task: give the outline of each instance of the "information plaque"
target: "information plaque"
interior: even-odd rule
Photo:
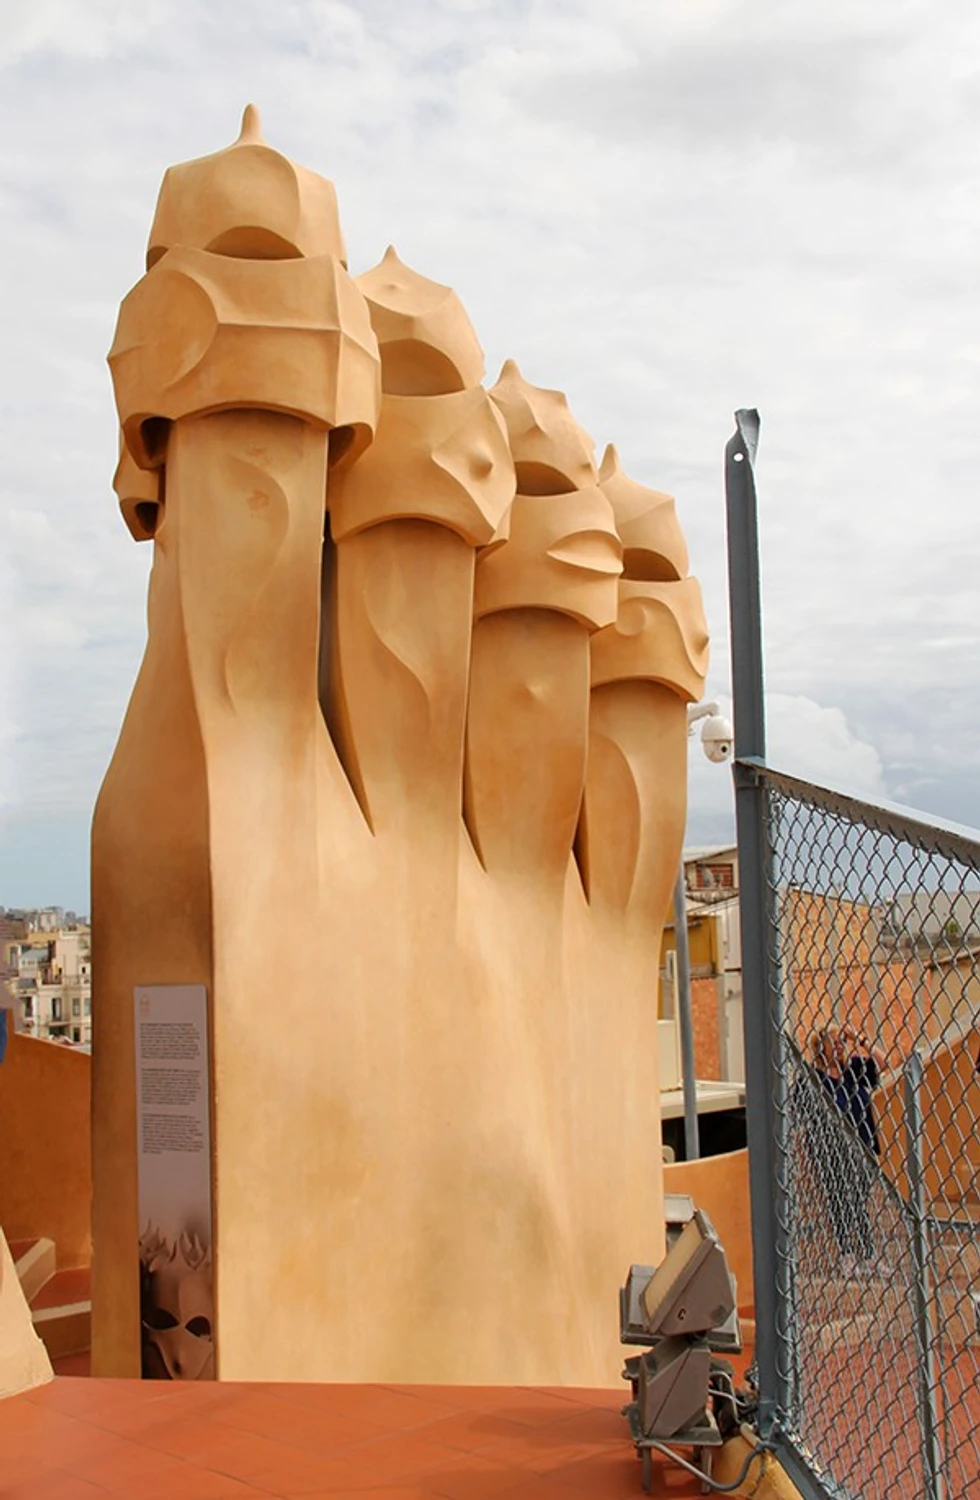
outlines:
[[[138,986],[134,994],[138,1153],[140,1294],[142,1370],[144,1378],[195,1380],[215,1377],[212,1278],[212,1184],[210,1134],[210,1075],[207,989],[202,985]]]

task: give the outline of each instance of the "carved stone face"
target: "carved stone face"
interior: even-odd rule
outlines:
[[[605,452],[599,474],[600,485],[612,504],[618,532],[624,547],[624,579],[634,581],[666,582],[684,580],[688,571],[687,547],[677,519],[673,497],[645,486],[632,479],[623,471],[616,449],[610,443]]]
[[[505,420],[516,470],[518,491],[523,495],[557,497],[570,491],[594,485],[597,477],[594,461],[594,442],[573,417],[564,393],[535,386],[524,379],[514,360],[507,360],[490,395]]]
[[[452,289],[418,274],[400,260],[391,245],[378,266],[356,278],[356,284],[366,299],[381,355],[383,391],[387,394],[414,397],[455,393],[478,385],[484,374],[484,356],[464,306]]]
[[[168,424],[187,416],[244,408],[279,411],[302,418],[323,429],[353,429],[342,454],[349,463],[367,446],[375,430],[380,402],[380,360],[366,302],[338,260],[329,257],[258,260],[222,256],[191,248],[177,247],[168,251],[124,299],[108,358],[120,421],[129,451],[140,468],[154,468],[164,462]]]
[[[618,584],[619,610],[616,620],[594,636],[591,643],[592,687],[598,687],[612,682],[637,679],[662,682],[688,701],[696,701],[702,693],[708,662],[708,636],[699,584],[693,577],[673,582],[643,582],[623,581]]]
[[[593,630],[614,622],[617,610],[617,583],[622,570],[622,549],[614,524],[611,503],[596,485],[559,495],[517,495],[511,511],[509,541],[478,558],[475,592],[475,616],[520,608],[549,609],[572,616]]]
[[[384,521],[415,518],[437,521],[476,546],[488,543],[503,523],[515,492],[514,468],[502,419],[482,387],[431,397],[385,395],[376,441],[359,461],[333,480],[327,494],[334,541]]]
[[[195,1237],[183,1233],[174,1245],[150,1228],[141,1240],[141,1311],[144,1375],[153,1378],[192,1380],[214,1378],[213,1309],[210,1257]]]

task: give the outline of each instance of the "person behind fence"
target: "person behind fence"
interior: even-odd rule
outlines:
[[[868,1262],[876,1255],[870,1210],[871,1191],[877,1176],[880,1145],[872,1097],[879,1084],[885,1055],[851,1026],[828,1025],[815,1034],[812,1043],[812,1067],[820,1088],[848,1123],[842,1131],[825,1109],[813,1109],[808,1134],[810,1147],[823,1184],[829,1214],[837,1244],[850,1270]]]

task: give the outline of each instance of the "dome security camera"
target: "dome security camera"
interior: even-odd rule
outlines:
[[[712,762],[718,764],[726,762],[731,758],[733,751],[734,732],[731,723],[721,715],[712,715],[704,721],[701,736],[702,747],[705,755]]]

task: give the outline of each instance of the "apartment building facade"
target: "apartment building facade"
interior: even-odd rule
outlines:
[[[29,918],[7,919],[0,934],[0,981],[6,990],[6,1004],[13,1013],[14,1029],[37,1038],[91,1048],[92,1026],[91,944],[89,927],[81,924],[53,928],[49,920],[36,924]],[[20,926],[23,930],[10,932]]]

